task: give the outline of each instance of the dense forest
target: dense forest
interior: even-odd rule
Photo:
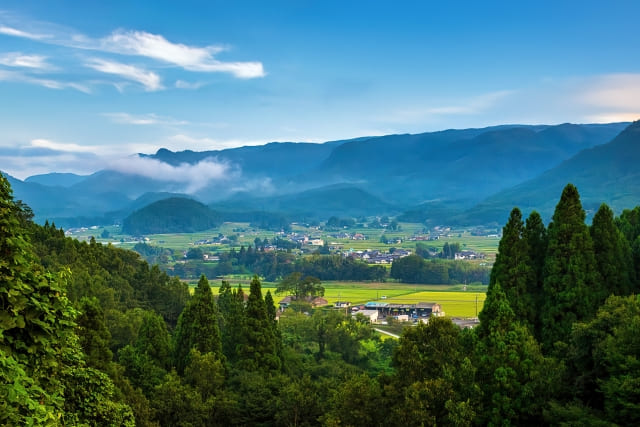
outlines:
[[[278,317],[270,291],[263,295],[257,275],[246,290],[222,281],[218,298],[214,297],[209,280],[203,275],[193,293],[179,280],[146,263],[138,254],[109,246],[72,240],[52,224],[35,225],[29,208],[13,198],[7,179],[0,180],[0,425],[139,425],[143,426],[290,425],[510,425],[637,425],[640,421],[640,296],[640,206],[616,216],[603,204],[588,227],[576,187],[566,186],[547,227],[535,211],[525,220],[515,207],[504,229],[478,328],[461,330],[446,318],[432,317],[428,323],[406,328],[399,340],[381,338],[362,317],[346,317],[341,311],[317,310],[308,315],[287,309]],[[304,274],[322,272],[323,264],[312,265]]]

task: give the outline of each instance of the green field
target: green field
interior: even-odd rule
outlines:
[[[419,302],[434,302],[439,304],[447,316],[468,318],[475,317],[482,308],[485,298],[486,287],[479,286],[463,291],[463,285],[415,285],[399,283],[342,282],[324,282],[325,293],[324,298],[331,304],[340,301],[347,301],[354,305],[364,304],[370,301],[375,301],[402,304],[411,304]],[[262,283],[263,294],[270,290],[274,296],[274,300],[276,304],[286,295],[275,295],[275,283]],[[234,288],[240,282],[247,293],[249,286],[249,277],[228,278]],[[219,281],[211,281],[212,291],[217,294],[220,283]]]

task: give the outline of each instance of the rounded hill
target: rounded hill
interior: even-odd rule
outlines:
[[[123,220],[123,231],[128,234],[136,235],[164,233],[187,233],[200,231],[215,227],[221,223],[219,214],[201,203],[192,199],[179,197],[172,197],[152,203],[141,209],[134,212]]]

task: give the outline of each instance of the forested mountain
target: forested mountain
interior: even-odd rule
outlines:
[[[124,219],[122,226],[124,232],[129,234],[136,235],[164,233],[188,233],[200,231],[215,227],[221,223],[221,216],[203,204],[192,199],[176,197],[167,198],[150,204],[141,209],[134,212]]]
[[[115,425],[119,426],[242,425],[389,425],[389,420],[406,425],[637,425],[640,421],[638,398],[640,344],[637,331],[640,320],[640,206],[616,216],[604,203],[588,226],[577,189],[571,183],[564,188],[548,228],[534,211],[525,220],[518,208],[514,208],[504,229],[478,328],[462,330],[446,318],[434,317],[427,323],[405,329],[399,340],[380,340],[363,316],[345,316],[341,310],[313,310],[305,305],[282,312],[277,320],[272,292],[264,293],[256,275],[247,291],[223,281],[215,298],[209,280],[202,275],[192,295],[185,284],[142,261],[136,253],[96,243],[73,240],[56,227],[32,223],[29,210],[13,201],[8,181],[0,176],[0,299],[4,307],[0,317],[0,425]],[[318,284],[319,279],[308,277],[310,283]]]
[[[67,175],[47,175],[34,177],[25,181],[12,180],[16,195],[32,207],[38,220],[53,219],[59,224],[72,222],[69,217],[91,217],[97,224],[121,220],[139,206],[132,207],[132,202],[148,193],[188,194],[199,201],[228,209],[252,205],[254,210],[277,212],[294,209],[295,213],[306,214],[310,211],[328,216],[349,212],[360,213],[366,202],[368,215],[382,215],[391,212],[411,211],[413,216],[441,221],[469,208],[497,192],[531,179],[566,160],[580,151],[609,142],[628,124],[616,123],[604,125],[575,125],[539,126],[507,125],[480,129],[450,130],[412,135],[390,135],[316,144],[304,143],[277,143],[215,151],[195,152],[191,151],[173,152],[163,149],[152,155],[141,155],[117,170],[102,170],[86,177]],[[176,179],[159,170],[160,165],[177,168],[172,173],[192,167],[201,169]],[[211,178],[203,168],[218,167],[223,171]],[[136,160],[162,162],[143,165],[144,173],[137,170]],[[597,167],[597,156],[589,159]],[[616,192],[603,200],[620,196]]]
[[[640,137],[640,121],[631,124],[615,138],[608,143],[584,150],[552,169],[531,180],[495,194],[457,219],[461,222],[482,223],[500,218],[510,206],[518,206],[526,213],[534,209],[539,211],[545,219],[550,218],[554,208],[548,194],[558,194],[567,182],[571,182],[581,189],[583,203],[589,215],[593,215],[604,200],[614,211],[618,212],[627,207],[635,205],[640,199]]]

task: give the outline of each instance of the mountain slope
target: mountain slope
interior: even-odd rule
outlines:
[[[593,213],[603,201],[616,211],[626,208],[632,208],[640,203],[640,128],[640,120],[630,125],[609,143],[584,150],[552,169],[535,178],[498,193],[456,219],[465,223],[474,222],[503,221],[512,207],[517,206],[526,213],[535,208],[548,220],[553,211],[557,197],[568,182],[574,183],[580,192],[583,206],[587,212]]]

